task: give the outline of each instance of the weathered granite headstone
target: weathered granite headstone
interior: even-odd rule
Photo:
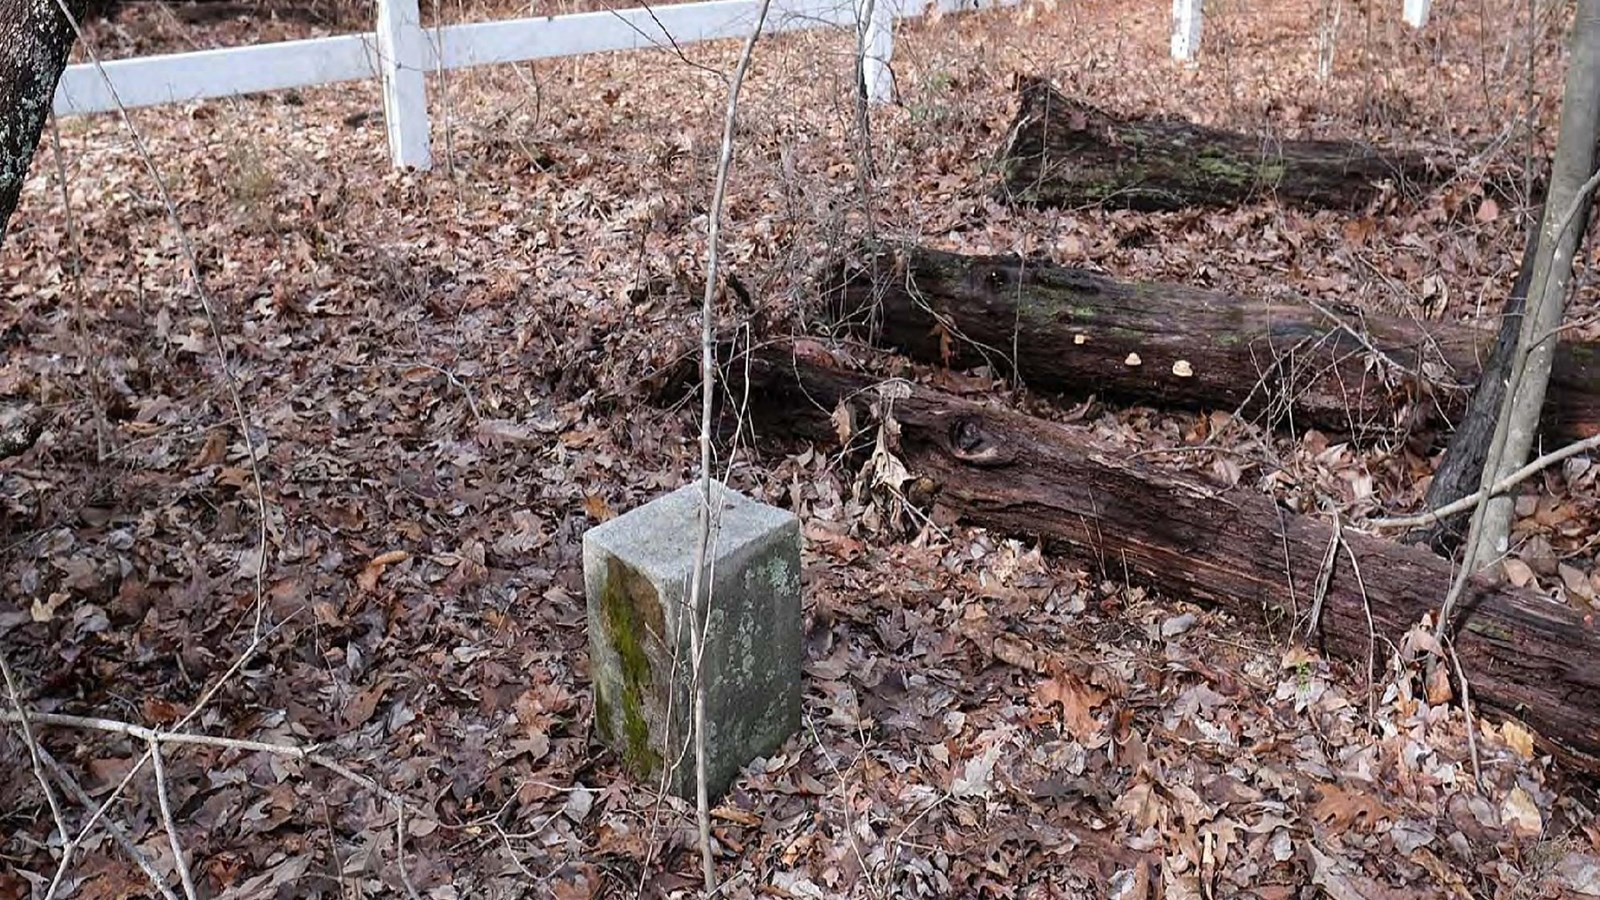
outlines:
[[[590,643],[590,670],[599,732],[637,778],[654,785],[668,770],[667,789],[685,799],[695,795],[689,600],[701,502],[700,484],[696,482],[586,532],[583,547]],[[724,792],[748,761],[772,753],[799,727],[801,698],[800,538],[798,520],[790,513],[752,500],[713,482],[714,545],[707,550],[711,611],[702,669],[706,690],[707,789],[713,798]]]

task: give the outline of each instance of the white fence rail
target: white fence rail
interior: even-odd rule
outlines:
[[[391,159],[396,166],[431,167],[426,86],[428,72],[604,52],[679,46],[701,41],[745,36],[753,25],[761,0],[725,0],[422,28],[416,0],[379,0],[375,32],[127,59],[69,66],[62,76],[53,102],[57,115],[84,114],[374,78],[381,79]],[[870,21],[862,21],[866,0],[772,0],[764,33],[846,26],[863,30],[862,82],[869,100],[880,102],[892,98],[892,19],[914,18],[934,10],[961,11],[1013,5],[1021,0],[875,0]]]
[[[747,35],[762,0],[724,0],[422,28],[416,0],[378,0],[375,32],[154,56],[69,66],[62,75],[53,104],[57,116],[84,114],[374,78],[381,80],[391,161],[397,166],[432,167],[426,81],[427,72],[615,51],[660,48]],[[824,27],[854,27],[861,49],[861,87],[873,103],[892,99],[893,19],[918,17],[932,11],[964,11],[1014,5],[1022,0],[771,0],[765,33]],[[1198,54],[1202,30],[1202,0],[1173,0],[1172,57],[1190,61]],[[1403,17],[1418,29],[1426,24],[1431,0],[1403,0]]]

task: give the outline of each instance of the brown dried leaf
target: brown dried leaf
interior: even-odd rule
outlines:
[[[392,550],[379,555],[369,560],[357,577],[358,588],[363,592],[371,592],[375,590],[380,579],[388,566],[410,559],[409,551],[401,550]]]
[[[1501,562],[1506,576],[1510,583],[1519,588],[1524,588],[1533,583],[1535,576],[1533,569],[1525,562],[1513,557],[1507,557]]]
[[[1442,705],[1450,701],[1453,696],[1453,689],[1451,681],[1449,668],[1442,664],[1432,665],[1427,673],[1425,687],[1425,696],[1428,703],[1434,706]]]
[[[1371,833],[1379,823],[1394,819],[1394,813],[1382,802],[1370,793],[1370,789],[1357,787],[1345,788],[1331,783],[1318,786],[1318,800],[1311,810],[1312,817],[1325,826],[1344,828],[1355,827]]]
[[[1063,725],[1066,731],[1079,741],[1086,741],[1098,735],[1104,726],[1093,716],[1093,710],[1108,699],[1108,694],[1087,684],[1072,674],[1063,672],[1055,677],[1041,682],[1035,687],[1034,700],[1046,708],[1059,705]]]
[[[593,493],[585,493],[583,504],[586,512],[590,518],[597,522],[605,522],[615,517],[615,513],[611,508],[603,496]]]
[[[1544,828],[1543,817],[1532,796],[1521,785],[1513,787],[1500,806],[1501,822],[1519,837],[1532,838],[1541,834]]]
[[[1532,759],[1535,749],[1534,734],[1515,721],[1508,719],[1500,725],[1499,732],[1506,745],[1524,759]]]
[[[853,412],[848,402],[841,401],[830,417],[841,446],[846,446],[854,432]]]
[[[357,728],[366,723],[372,716],[392,683],[389,678],[380,678],[377,682],[358,692],[346,703],[341,715],[347,728]]]
[[[207,435],[202,447],[189,462],[188,467],[191,471],[197,471],[221,463],[225,460],[228,446],[226,432],[220,429],[212,429]]]

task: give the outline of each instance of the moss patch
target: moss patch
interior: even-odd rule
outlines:
[[[602,618],[605,638],[618,657],[620,664],[620,686],[608,686],[603,679],[597,682],[596,711],[603,734],[615,743],[620,738],[619,752],[627,766],[639,776],[657,775],[661,766],[661,756],[652,744],[644,703],[653,686],[653,673],[644,643],[653,624],[659,635],[661,618],[660,601],[654,586],[615,557],[610,557],[601,598]],[[619,716],[622,734],[614,732]]]

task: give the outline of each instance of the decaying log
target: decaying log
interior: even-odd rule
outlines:
[[[1147,211],[1237,205],[1266,196],[1306,206],[1349,209],[1361,208],[1372,200],[1384,182],[1435,182],[1445,173],[1419,156],[1407,154],[1381,154],[1367,145],[1348,141],[1278,140],[1202,127],[1182,120],[1140,119],[1121,120],[1091,106],[1065,98],[1042,79],[1030,78],[1021,83],[1019,108],[998,158],[1008,197],[1022,203],[1074,207],[1101,204]]]
[[[1031,387],[1073,397],[1095,394],[1115,400],[1235,412],[1273,424],[1320,427],[1342,433],[1391,432],[1415,423],[1460,414],[1495,335],[1472,328],[1369,315],[1307,301],[1264,301],[1169,284],[1120,282],[1095,273],[1012,256],[963,256],[913,246],[876,253],[866,266],[841,275],[829,299],[838,315],[880,343],[925,362],[963,368],[989,365]],[[1600,347],[1590,344],[1561,344],[1549,396],[1549,421],[1560,437],[1584,437],[1600,431]]]
[[[872,421],[863,407],[874,401],[900,425],[894,449],[916,480],[905,486],[914,499],[946,507],[973,523],[1017,535],[1039,536],[1071,550],[1112,579],[1134,578],[1180,598],[1217,606],[1245,620],[1277,622],[1280,635],[1290,624],[1305,624],[1334,532],[1328,521],[1289,514],[1263,495],[1246,490],[1222,490],[1183,476],[1157,472],[1131,461],[1125,449],[1102,446],[1086,431],[967,401],[926,387],[896,381],[884,392],[871,379],[813,358],[771,349],[731,369],[749,380],[752,414],[762,434],[788,433],[832,444],[838,441],[831,415],[842,402],[856,407],[856,422]],[[1593,771],[1600,766],[1600,634],[1575,611],[1527,591],[1479,583],[1469,587],[1453,638],[1480,711],[1523,719],[1566,758]],[[1317,631],[1322,648],[1364,666],[1370,652],[1382,667],[1385,641],[1397,639],[1438,605],[1452,579],[1451,563],[1424,550],[1346,530],[1341,535],[1360,572],[1341,549],[1328,583]]]

